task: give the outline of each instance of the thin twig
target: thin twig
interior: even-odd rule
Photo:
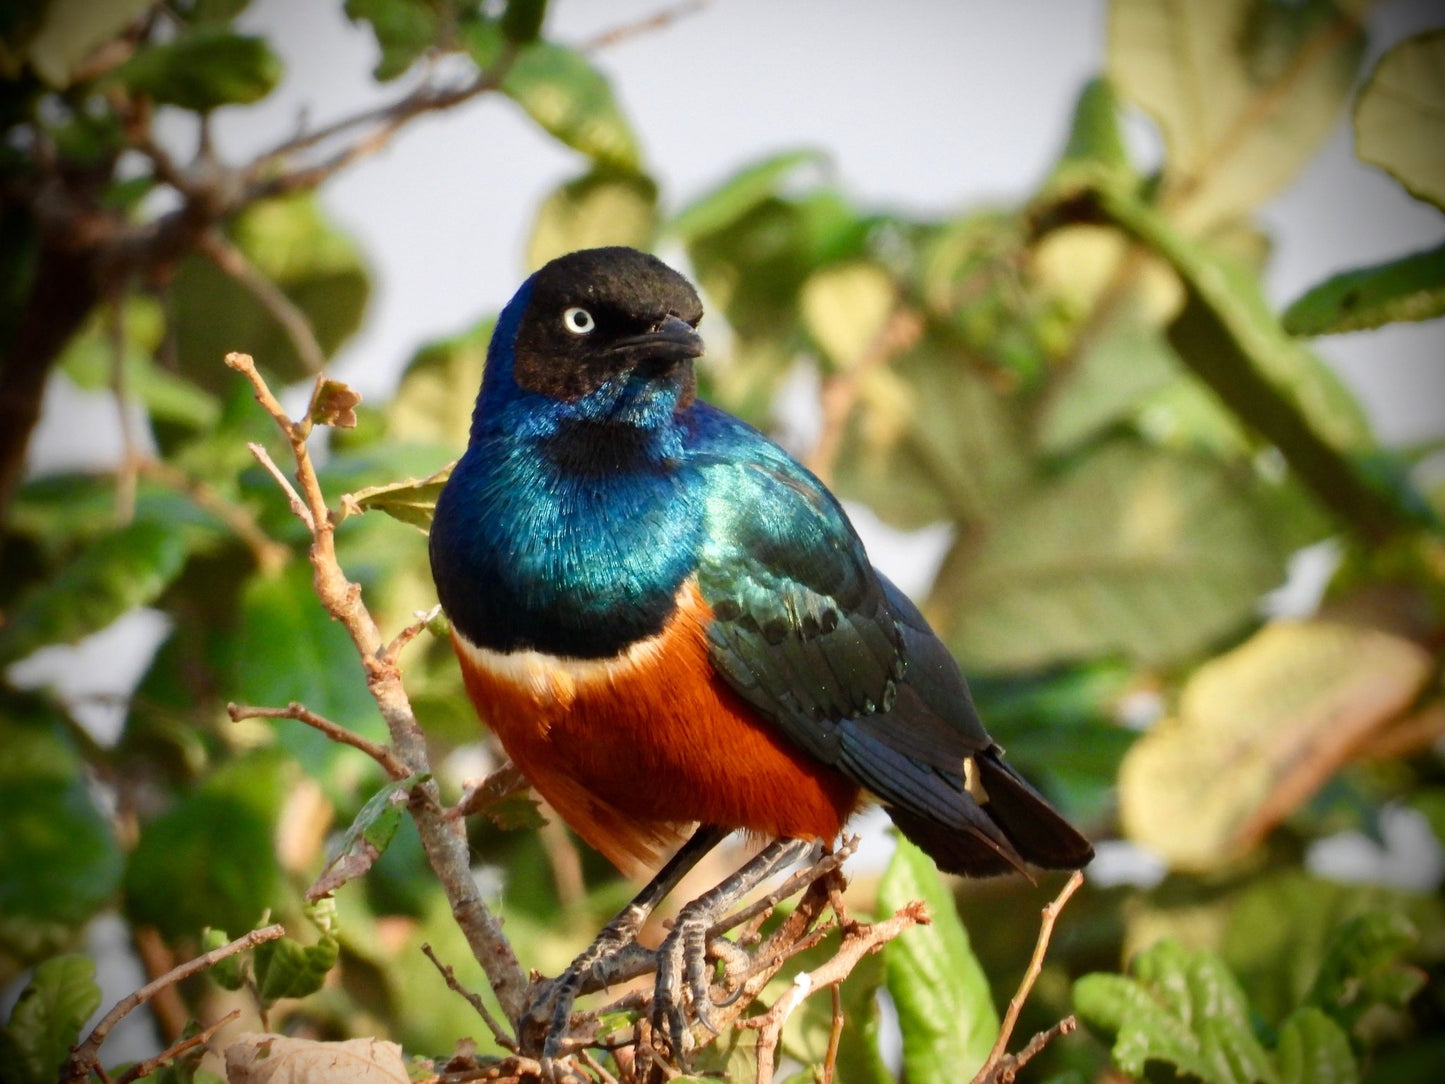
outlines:
[[[1044,1031],[1035,1034],[1025,1046],[1016,1054],[1004,1055],[989,1071],[986,1077],[976,1080],[974,1084],[1013,1084],[1019,1071],[1036,1056],[1055,1038],[1072,1033],[1077,1027],[1077,1019],[1070,1014]]]
[[[482,1019],[491,1032],[496,1042],[505,1049],[518,1053],[520,1047],[515,1037],[504,1029],[490,1011],[480,996],[463,986],[455,975],[454,969],[440,960],[429,943],[422,943],[421,950],[438,970],[449,988],[464,998]]]
[[[258,403],[266,409],[291,444],[305,514],[296,511],[311,533],[310,559],[316,596],[328,613],[346,630],[360,656],[368,689],[389,729],[393,751],[408,774],[431,774],[425,738],[417,722],[394,660],[387,656],[379,627],[361,599],[361,588],[347,579],[336,557],[333,523],[307,445],[311,416],[292,423],[247,354],[230,353],[225,362],[250,380]],[[463,822],[445,817],[435,778],[429,778],[414,789],[408,806],[430,863],[450,903],[454,917],[510,1022],[517,1022],[525,1008],[527,980],[497,918],[482,899],[470,867],[470,852]]]
[[[257,267],[216,228],[202,233],[197,241],[197,249],[219,269],[243,287],[282,328],[306,370],[311,373],[319,373],[326,364],[325,354],[305,313],[267,276]]]
[[[231,956],[282,937],[285,931],[282,925],[274,924],[248,933],[224,945],[209,951],[174,968],[120,1000],[92,1030],[85,1040],[74,1048],[67,1065],[67,1081],[77,1084],[86,1080],[97,1067],[100,1046],[117,1023],[132,1011],[149,1000],[158,993],[202,971]]]
[[[394,660],[400,655],[401,651],[427,627],[441,611],[441,606],[437,605],[425,613],[418,613],[415,620],[403,629],[382,649],[382,653],[386,658]]]
[[[129,1084],[146,1076],[159,1067],[175,1059],[190,1050],[209,1041],[212,1036],[223,1027],[238,1018],[241,1014],[240,1008],[232,1010],[210,1025],[194,1034],[177,1042],[164,1051],[133,1066],[116,1079],[115,1084]]]
[[[689,0],[671,7],[662,9],[649,16],[603,31],[579,46],[579,52],[591,53],[607,49],[638,35],[662,30],[683,18],[699,13],[707,7],[707,0]]]
[[[831,988],[832,1016],[829,1038],[822,1069],[822,1084],[832,1084],[834,1079],[841,1038],[845,1022],[842,1005],[841,983]]]
[[[775,1070],[777,1051],[784,1026],[794,1010],[814,991],[843,982],[864,955],[878,950],[911,926],[927,921],[927,911],[921,902],[913,901],[890,917],[871,924],[858,923],[845,934],[837,953],[828,961],[813,971],[799,973],[788,988],[766,1013],[739,1022],[737,1027],[757,1029],[757,1084],[771,1084]]]
[[[295,701],[283,707],[270,707],[239,705],[233,702],[227,704],[227,713],[233,722],[251,718],[290,719],[301,722],[321,732],[334,741],[351,746],[361,751],[379,764],[393,780],[405,779],[411,774],[408,770],[388,747],[370,740],[316,713]]]
[[[1039,933],[1031,959],[1017,990],[1011,999],[1002,1022],[999,1034],[983,1066],[975,1078],[974,1084],[981,1084],[990,1079],[989,1075],[1005,1055],[1020,1013],[1041,971],[1057,917],[1084,879],[1082,872],[1075,870],[1053,901],[1043,908]]]
[[[278,571],[290,558],[290,550],[267,536],[249,510],[228,500],[209,484],[188,474],[183,470],[164,460],[146,458],[140,465],[141,473],[164,485],[182,492],[199,507],[217,518],[251,550],[259,569],[264,573]]]
[[[314,523],[311,513],[294,487],[271,458],[265,447],[255,442],[248,442],[247,447],[258,462],[273,478],[283,490],[287,497],[291,511],[306,525],[309,530],[314,530]]]

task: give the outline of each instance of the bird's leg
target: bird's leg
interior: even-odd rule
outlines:
[[[718,1030],[709,1019],[710,987],[707,961],[708,933],[712,926],[746,895],[773,874],[806,854],[816,844],[802,839],[776,839],[729,878],[682,908],[671,931],[658,948],[652,1016],[654,1034],[666,1034],[675,1060],[684,1056],[683,1042],[687,1031],[687,1020],[679,992],[685,987],[691,1000],[693,1017],[716,1034]]]
[[[524,1015],[520,1030],[524,1036],[540,1037],[542,1057],[548,1060],[556,1056],[567,1031],[575,998],[588,989],[605,987],[617,979],[630,949],[636,949],[635,936],[656,907],[699,860],[729,834],[729,830],[707,825],[699,827],[654,877],[599,933],[590,946],[575,958],[564,972],[541,989]]]

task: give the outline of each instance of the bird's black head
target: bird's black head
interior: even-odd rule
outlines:
[[[691,362],[705,350],[695,329],[703,314],[702,303],[688,280],[653,256],[622,246],[576,251],[549,262],[534,275],[513,343],[512,377],[519,388],[578,405],[597,395],[614,404],[630,398],[622,392],[627,384],[660,384],[676,396],[675,408],[685,407],[692,399],[696,385]]]

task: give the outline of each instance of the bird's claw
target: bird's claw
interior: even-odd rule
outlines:
[[[709,1013],[715,1004],[711,997],[711,966],[707,958],[709,929],[715,919],[708,908],[698,907],[696,901],[683,909],[670,932],[658,949],[658,962],[652,1008],[653,1034],[665,1037],[674,1061],[682,1063],[692,1045],[689,1017],[716,1035],[721,1032]]]

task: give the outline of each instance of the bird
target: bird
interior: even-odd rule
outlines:
[[[703,302],[687,278],[655,256],[632,248],[606,247],[567,252],[532,273],[502,310],[492,335],[466,447],[437,498],[428,542],[433,577],[469,698],[522,776],[573,831],[626,874],[653,868],[673,853],[656,877],[532,1007],[541,1050],[554,1055],[575,994],[601,979],[650,911],[699,857],[737,829],[769,843],[731,882],[686,908],[660,951],[654,1008],[675,1051],[685,1039],[684,988],[703,1024],[707,986],[697,932],[724,906],[815,844],[835,841],[854,812],[874,802],[945,872],[971,876],[1083,867],[1093,857],[1091,843],[1009,765],[981,721],[959,665],[910,599],[874,566],[840,502],[819,479],[767,435],[697,396]]]

